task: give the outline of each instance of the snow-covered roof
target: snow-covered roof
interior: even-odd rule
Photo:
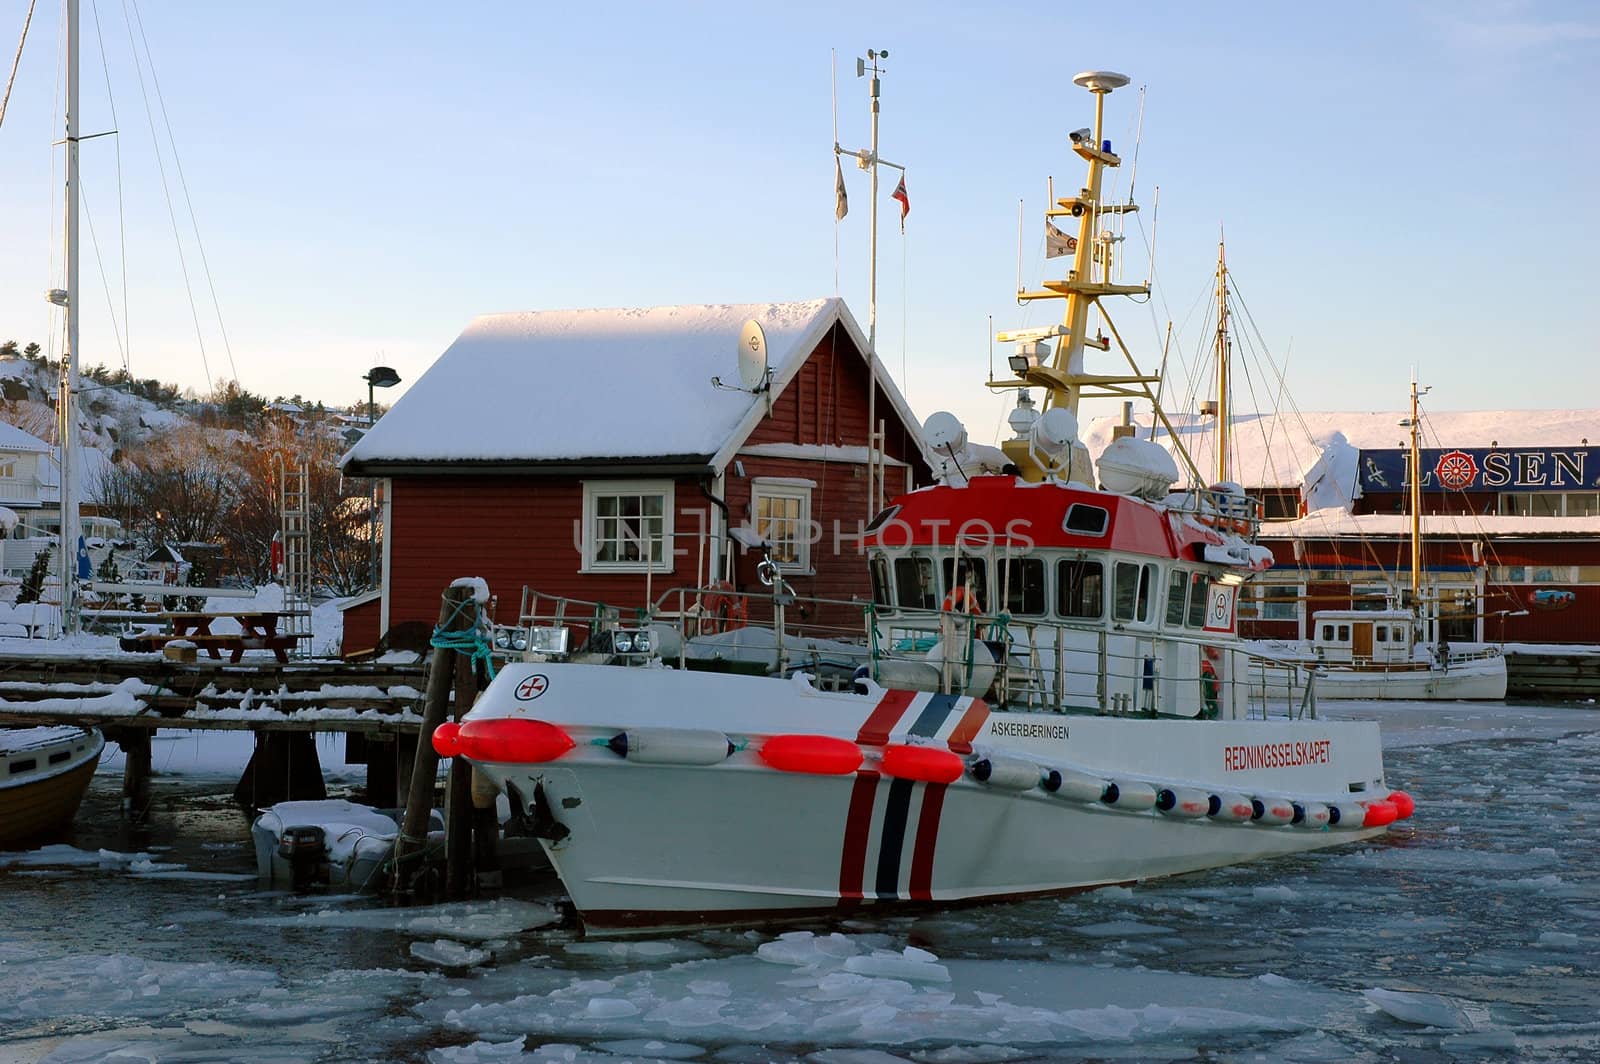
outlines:
[[[1230,455],[1231,479],[1249,488],[1297,488],[1316,479],[1307,477],[1320,462],[1330,472],[1330,480],[1342,478],[1348,463],[1349,484],[1354,485],[1355,451],[1409,447],[1409,429],[1397,423],[1410,414],[1400,411],[1358,412],[1352,411],[1235,415],[1232,420]],[[1424,413],[1422,445],[1469,448],[1578,446],[1585,438],[1600,446],[1600,409],[1566,409],[1562,410],[1444,411]],[[1169,414],[1170,422],[1202,473],[1215,468],[1215,418],[1196,414]],[[1083,434],[1083,440],[1096,458],[1110,442],[1118,417],[1095,418]],[[1150,414],[1136,415],[1141,437],[1149,438]],[[1155,439],[1170,449],[1172,441],[1163,427]]]
[[[1424,538],[1458,541],[1473,538],[1567,536],[1600,536],[1600,515],[1567,517],[1457,514],[1423,514],[1421,521],[1421,531]],[[1283,539],[1311,539],[1333,537],[1410,538],[1410,519],[1409,514],[1351,514],[1341,508],[1329,508],[1312,512],[1296,520],[1266,522],[1261,525],[1259,535],[1262,540]]]
[[[19,452],[48,453],[51,449],[51,445],[31,434],[15,426],[5,422],[0,422],[0,451]]]
[[[766,413],[767,397],[713,386],[711,378],[738,385],[737,346],[743,322],[756,319],[765,331],[774,395],[781,391],[836,322],[841,323],[861,353],[867,339],[841,299],[829,298],[804,302],[504,313],[478,316],[401,399],[342,459],[351,471],[379,471],[416,464],[516,464],[631,459],[653,462],[675,459],[702,465],[727,459]],[[886,372],[878,381],[910,432],[920,441],[919,424]]]

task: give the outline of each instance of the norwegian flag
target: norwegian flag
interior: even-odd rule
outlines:
[[[909,203],[904,174],[902,173],[898,183],[891,196],[901,204],[901,229],[904,233],[905,218],[909,211]]]

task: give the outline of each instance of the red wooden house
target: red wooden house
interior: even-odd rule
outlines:
[[[343,460],[346,474],[383,478],[381,593],[355,601],[345,610],[345,655],[365,654],[401,622],[436,623],[441,592],[457,576],[482,576],[498,601],[497,620],[514,623],[523,588],[633,609],[661,599],[669,590],[728,579],[751,591],[749,559],[739,562],[738,539],[763,541],[799,596],[843,600],[871,596],[866,567],[855,538],[869,518],[869,368],[863,331],[840,299],[825,299],[799,303],[580,310],[487,315],[476,319]],[[883,431],[879,462],[887,496],[932,479],[918,424],[900,392],[879,366],[875,412]],[[736,354],[742,325],[752,318],[764,328],[771,383],[742,391]]]

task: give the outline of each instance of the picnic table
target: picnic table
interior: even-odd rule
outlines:
[[[210,658],[220,659],[222,651],[229,651],[231,663],[239,663],[245,650],[271,650],[279,663],[287,663],[288,652],[305,633],[278,633],[277,626],[283,610],[238,610],[234,611],[165,611],[155,616],[167,626],[165,633],[148,633],[132,637],[133,649],[158,650],[170,643],[183,641],[205,650]],[[231,620],[240,630],[214,632],[211,627],[217,620]]]

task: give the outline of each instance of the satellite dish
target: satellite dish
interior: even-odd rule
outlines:
[[[937,411],[929,416],[924,423],[924,437],[929,446],[938,452],[953,454],[962,450],[968,442],[966,430],[958,418],[953,414],[946,411]]]
[[[754,392],[761,390],[768,382],[768,357],[766,339],[761,325],[755,319],[749,319],[743,324],[738,343],[737,359],[740,378],[744,389]]]

